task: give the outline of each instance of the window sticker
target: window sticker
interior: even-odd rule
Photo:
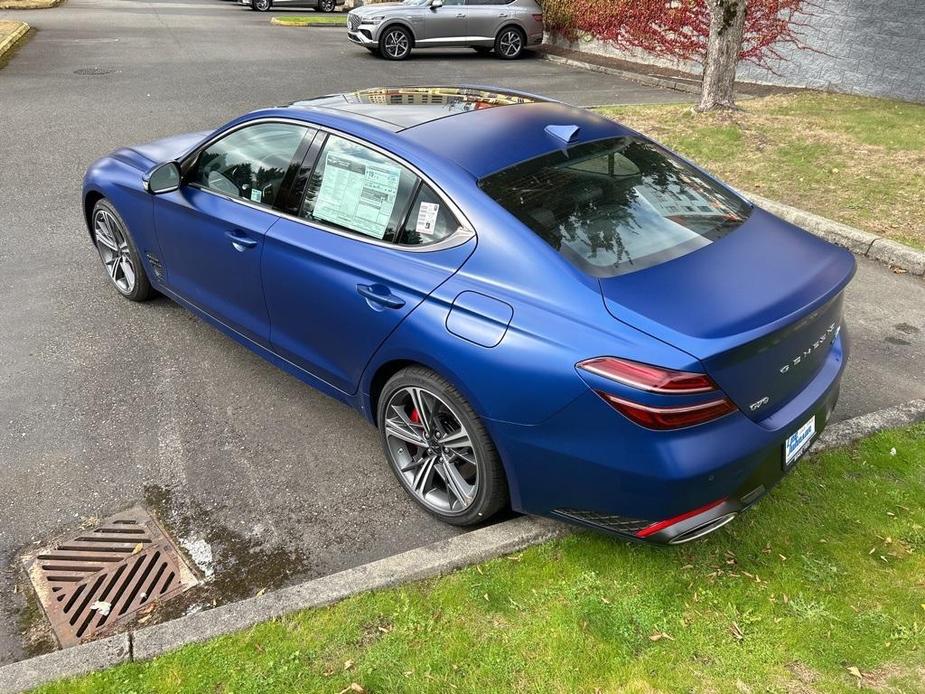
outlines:
[[[394,207],[403,167],[396,164],[373,162],[348,154],[329,152],[325,158],[325,166],[322,181],[312,216],[317,219],[334,223],[379,239],[384,238]]]
[[[436,203],[421,202],[420,205],[416,223],[415,231],[422,236],[428,236],[432,237],[434,235],[436,222],[439,213],[440,205]]]
[[[260,203],[262,200],[262,191],[256,188],[252,188],[250,192],[250,198],[253,202]]]

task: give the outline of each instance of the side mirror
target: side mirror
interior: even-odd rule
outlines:
[[[430,6],[432,10],[436,10],[444,5],[444,0],[432,0]]]
[[[175,160],[157,165],[146,173],[143,178],[143,182],[145,190],[150,193],[156,195],[171,192],[179,188],[181,177],[179,165]]]

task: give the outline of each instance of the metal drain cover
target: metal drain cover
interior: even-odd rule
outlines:
[[[30,553],[23,557],[27,572],[60,644],[65,647],[107,634],[134,617],[139,611],[177,596],[199,582],[166,534],[143,508],[135,507],[106,519],[99,526],[81,532],[63,541]]]

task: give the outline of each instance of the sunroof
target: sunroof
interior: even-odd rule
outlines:
[[[345,111],[392,124],[405,129],[441,118],[466,112],[502,106],[537,102],[537,98],[515,92],[493,91],[475,88],[451,87],[396,87],[392,88],[378,88],[325,96],[291,103],[292,108],[326,108]]]

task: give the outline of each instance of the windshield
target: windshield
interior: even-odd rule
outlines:
[[[614,276],[651,267],[706,246],[736,229],[749,216],[751,208],[744,200],[653,143],[634,137],[621,137],[581,145],[523,162],[479,181],[483,190],[579,268],[594,276]]]

